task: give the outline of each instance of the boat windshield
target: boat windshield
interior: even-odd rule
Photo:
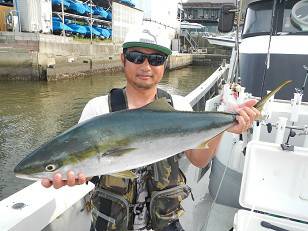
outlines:
[[[265,1],[267,2],[260,2],[254,3],[249,6],[247,10],[245,23],[243,31],[243,35],[247,34],[264,33],[269,33],[271,25],[270,26],[272,12],[273,4],[273,2],[269,1]]]
[[[274,4],[274,1],[260,1],[250,4],[247,9],[245,23],[243,31],[243,37],[247,37],[256,35],[269,34],[271,31],[271,24],[273,27],[272,31],[274,35],[285,34],[297,34],[308,33],[308,0],[302,0],[301,1],[295,0],[288,0],[286,1],[279,1],[276,5],[273,23],[272,22],[272,12]]]

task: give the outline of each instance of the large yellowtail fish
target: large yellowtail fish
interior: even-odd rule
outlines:
[[[51,179],[55,173],[61,173],[64,180],[68,170],[73,170],[75,173],[82,172],[88,177],[107,174],[116,175],[123,177],[132,177],[131,172],[125,170],[132,169],[151,164],[169,157],[186,150],[206,147],[208,141],[229,128],[236,122],[236,114],[217,112],[190,112],[176,111],[163,99],[159,99],[139,109],[119,111],[95,117],[75,126],[56,137],[35,150],[27,156],[15,167],[14,171],[17,177],[32,179],[48,178]],[[264,103],[270,96],[278,91],[289,82],[285,82],[274,90],[256,105],[256,109],[262,109]]]

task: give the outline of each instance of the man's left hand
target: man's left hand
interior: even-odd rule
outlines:
[[[236,118],[238,123],[233,126],[229,129],[226,131],[233,133],[240,134],[248,130],[252,125],[253,121],[257,119],[260,115],[260,111],[253,107],[257,102],[256,100],[252,99],[247,101],[241,105],[236,109],[238,114]]]

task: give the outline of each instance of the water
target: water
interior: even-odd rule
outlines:
[[[77,123],[82,110],[89,99],[103,94],[107,94],[110,89],[116,87],[123,87],[125,83],[125,79],[122,73],[115,74],[105,74],[81,79],[53,82],[28,82],[20,81],[16,82],[10,81],[0,81],[0,201],[15,192],[32,183],[32,181],[23,180],[15,177],[13,173],[14,166],[25,156],[31,151],[46,141]],[[166,90],[170,93],[184,96],[205,80],[215,70],[202,67],[189,67],[182,69],[166,73],[160,85],[161,88]]]

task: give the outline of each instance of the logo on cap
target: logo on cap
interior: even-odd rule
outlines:
[[[152,40],[144,38],[140,38],[140,42],[155,44],[157,44],[157,40],[155,35],[152,34],[149,30],[145,29],[142,31],[142,33],[147,34],[154,39]]]

